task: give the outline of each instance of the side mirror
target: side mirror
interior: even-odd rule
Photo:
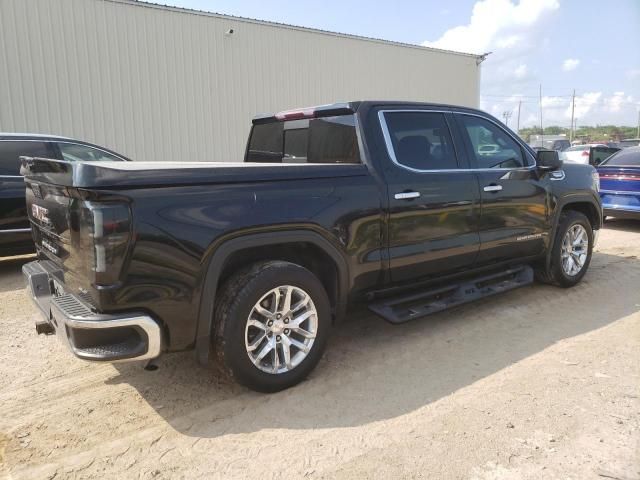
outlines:
[[[560,159],[557,150],[538,150],[536,157],[536,164],[539,169],[545,171],[552,171],[560,169],[563,163]]]

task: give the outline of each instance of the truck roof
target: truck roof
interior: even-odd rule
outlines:
[[[70,138],[62,136],[47,134],[32,133],[8,132],[0,132],[0,140],[27,140],[31,139],[44,140],[74,140]]]
[[[361,107],[382,106],[397,106],[413,108],[425,108],[425,107],[450,110],[465,111],[487,115],[487,113],[477,109],[469,107],[457,105],[426,102],[408,101],[380,100],[357,100],[359,101],[340,102],[329,104],[296,108],[275,113],[265,113],[256,115],[253,119],[253,124],[266,123],[276,121],[293,120],[297,119],[351,114],[357,112]]]

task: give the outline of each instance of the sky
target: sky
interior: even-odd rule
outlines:
[[[503,112],[510,112],[509,126],[516,127],[518,110],[520,104],[520,127],[540,125],[539,89],[542,84],[543,124],[570,127],[572,95],[575,88],[575,117],[578,125],[637,125],[640,108],[640,0],[458,0],[398,0],[394,2],[370,0],[326,0],[311,2],[291,0],[163,0],[158,3],[327,30],[472,53],[492,52],[482,65],[481,108],[503,119]]]

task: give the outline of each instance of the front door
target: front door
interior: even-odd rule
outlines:
[[[548,186],[539,180],[533,156],[504,128],[497,123],[480,116],[461,113],[456,113],[455,117],[465,142],[469,158],[477,172],[480,187],[481,209],[479,230],[481,246],[477,261],[481,265],[543,254],[546,237],[550,232],[548,196]]]
[[[478,222],[479,210],[479,194],[477,178],[473,172],[465,168],[464,158],[456,151],[447,119],[448,113],[429,111],[388,110],[379,113],[388,155],[388,160],[384,169],[389,197],[387,236],[391,281],[395,283],[428,278],[473,267],[479,248]]]

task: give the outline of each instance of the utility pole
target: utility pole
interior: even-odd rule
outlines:
[[[575,88],[573,91],[572,99],[571,120],[570,141],[573,141],[574,135],[574,122],[575,102]]]
[[[511,117],[512,113],[512,111],[504,111],[503,114],[503,118],[505,119],[505,123],[507,127],[508,126],[509,118]]]
[[[541,142],[544,142],[543,118],[542,107],[542,86],[540,83],[539,92],[539,96],[540,116],[540,124],[541,138]]]
[[[521,105],[522,101],[520,99],[518,106],[517,126],[517,132],[519,135],[520,117],[521,109]],[[640,121],[639,124],[640,126]]]
[[[640,138],[640,110],[639,108],[638,115],[638,119],[637,134],[637,138]]]

